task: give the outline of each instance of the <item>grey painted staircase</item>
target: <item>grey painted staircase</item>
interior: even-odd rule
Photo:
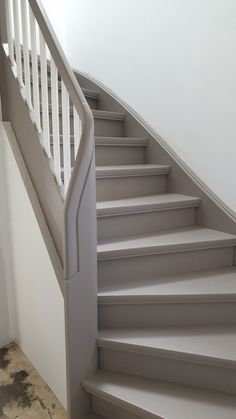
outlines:
[[[86,419],[134,419],[141,418],[190,419],[236,419],[236,267],[234,263],[234,248],[236,244],[236,236],[196,224],[196,212],[202,204],[200,197],[169,191],[167,183],[172,167],[164,161],[154,165],[149,159],[149,139],[138,135],[126,136],[126,114],[112,109],[105,109],[101,94],[85,86],[83,91],[93,111],[95,126],[98,243],[98,302],[99,330],[97,339],[99,371],[81,383],[85,391],[91,395],[91,415]],[[73,134],[70,144],[73,150]]]

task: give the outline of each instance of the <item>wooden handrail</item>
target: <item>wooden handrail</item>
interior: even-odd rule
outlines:
[[[60,75],[64,83],[75,108],[80,116],[82,127],[82,133],[78,151],[64,204],[64,271],[66,280],[74,277],[79,270],[79,253],[78,230],[78,216],[82,199],[93,157],[94,151],[94,123],[93,116],[82,91],[77,81],[65,55],[60,45],[42,4],[40,0],[28,0],[31,8],[35,17]]]

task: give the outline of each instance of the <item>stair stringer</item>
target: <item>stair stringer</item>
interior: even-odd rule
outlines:
[[[3,70],[0,79],[0,85],[2,96],[3,120],[11,122],[12,129],[16,136],[19,149],[37,197],[41,210],[44,215],[52,239],[61,264],[63,266],[63,201],[59,190],[55,185],[55,179],[48,163],[48,159],[40,143],[38,134],[32,122],[31,116],[12,71],[9,60],[6,56],[1,45],[1,54],[2,60],[1,67]],[[45,231],[42,228],[42,233]],[[47,242],[45,235],[44,238]]]

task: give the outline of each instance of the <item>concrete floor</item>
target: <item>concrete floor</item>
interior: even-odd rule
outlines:
[[[12,344],[4,348],[0,349],[0,419],[66,419],[66,412],[47,385],[42,379],[31,363],[22,352],[17,345]]]

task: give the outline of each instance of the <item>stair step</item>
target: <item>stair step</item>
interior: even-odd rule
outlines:
[[[101,110],[93,109],[90,102],[91,109],[94,119],[94,130],[95,136],[119,136],[117,137],[123,136],[123,128],[125,117],[125,113],[116,112]],[[70,105],[69,111],[70,115],[70,121],[71,135],[73,136],[74,132],[73,115],[73,109]],[[59,116],[59,120],[60,132],[62,132],[62,108],[60,105],[58,108]],[[50,128],[50,132],[52,132],[52,107],[49,103],[49,112]],[[42,104],[41,107],[42,110]]]
[[[190,419],[208,419],[212,418],[217,419],[235,419],[236,403],[235,396],[208,390],[203,390],[188,386],[150,379],[147,379],[126,374],[122,374],[105,371],[99,371],[95,375],[83,381],[83,388],[92,395],[101,398],[110,402],[114,405],[124,409],[124,419],[125,417],[125,409],[146,418]]]
[[[95,137],[96,153],[96,165],[99,166],[122,165],[145,164],[145,150],[148,143],[148,140],[144,138],[115,137],[105,137],[103,136],[99,137]]]
[[[236,394],[236,324],[230,326],[208,325],[156,327],[148,328],[148,327],[108,329],[101,331],[98,338],[98,343],[100,358],[99,364],[102,369],[133,374],[149,378],[160,379],[203,388]]]
[[[94,136],[96,148],[97,147],[146,147],[147,145],[147,140],[143,138],[138,138],[118,137],[98,137]],[[74,135],[70,135],[70,141],[71,145],[74,145]],[[60,142],[62,145],[63,141],[63,137],[64,136],[60,135]],[[51,144],[53,139],[52,134],[50,136],[51,140]]]
[[[80,419],[105,419],[104,417],[94,413],[89,414],[87,415]]]
[[[98,310],[99,325],[103,328],[130,327],[151,327],[193,325],[228,325],[236,323],[235,311],[236,295],[236,266],[231,266],[192,272],[162,276],[158,276],[151,278],[136,278],[134,277],[132,281],[128,281],[124,278],[117,279],[114,284],[111,279],[102,284],[99,277]],[[113,277],[111,270],[111,278]]]
[[[130,284],[121,279],[117,285],[112,287],[108,285],[108,289],[99,291],[98,298],[98,304],[136,304],[169,303],[199,302],[222,301],[236,301],[236,266],[194,272],[163,276],[151,279],[140,279],[135,281]]]
[[[96,92],[90,89],[85,88],[81,87],[82,90],[85,97],[88,98],[96,100],[100,99],[99,98],[99,93]]]
[[[190,227],[173,229],[161,232],[157,234],[137,236],[130,238],[129,237],[114,241],[110,240],[101,241],[98,245],[98,261],[120,258],[125,258],[149,254],[157,254],[173,252],[178,252],[203,249],[236,246],[236,238],[234,235],[196,226],[192,226]]]
[[[148,144],[148,139],[144,138],[140,138],[122,137],[108,137],[96,136],[95,138],[95,142],[96,146],[100,146],[119,147],[146,147]]]
[[[130,177],[146,176],[155,175],[167,175],[170,170],[170,166],[165,165],[145,164],[138,165],[131,165],[109,166],[100,166],[96,167],[96,175],[97,179],[111,178]]]
[[[193,325],[231,325],[236,323],[235,309],[236,297],[236,267],[226,267],[196,272],[163,276],[148,278],[143,277],[138,279],[134,277],[132,281],[122,278],[113,279],[113,272],[119,271],[119,265],[110,270],[110,280],[105,281],[99,277],[98,309],[99,327],[104,328],[129,327],[152,327]],[[148,260],[143,262],[144,266],[148,266],[154,262]],[[180,259],[180,264],[189,258],[185,253],[185,258]],[[155,256],[157,265],[160,256]],[[166,264],[172,264],[171,258]],[[198,256],[194,253],[194,257],[198,260]]]
[[[125,118],[125,114],[123,113],[103,110],[91,109],[94,119],[108,120],[115,121],[123,122]],[[59,109],[59,113],[61,116],[62,112],[62,107],[60,104],[58,108]],[[73,108],[74,107],[70,106],[70,115],[73,116]],[[53,112],[52,111],[52,106],[53,105],[49,104],[49,113]],[[40,106],[42,110],[42,103]]]
[[[166,189],[167,176],[170,170],[170,166],[165,165],[145,164],[123,164],[121,165],[99,166],[96,167],[97,187],[97,202],[104,201],[122,199],[153,194],[164,193]]]
[[[125,114],[123,113],[118,112],[101,110],[95,110],[97,109],[93,110],[92,111],[93,115],[95,119],[102,119],[115,121],[119,121],[123,122],[125,119]]]
[[[85,97],[90,99],[97,100],[99,99],[99,93],[93,90],[85,88],[80,86],[83,93]],[[51,80],[50,73],[48,73],[48,87],[51,88]],[[61,81],[59,78],[58,83],[58,90],[61,91]],[[39,86],[41,86],[41,77],[39,74]],[[31,76],[31,84],[32,82],[32,74]]]
[[[143,234],[152,234],[159,231],[193,225],[195,224],[195,209],[200,205],[200,199],[183,195],[164,193],[166,194],[153,195],[101,202],[97,202],[97,231],[98,243],[101,240],[122,238],[126,236],[135,236]]]
[[[123,146],[123,141],[120,142],[120,146],[114,144],[109,138],[105,141],[103,143],[97,139],[98,137],[95,137],[95,141],[96,151],[95,155],[96,159],[96,166],[117,165],[123,165],[144,164],[145,160],[145,147],[141,145],[141,140],[139,144],[134,143],[137,145],[131,145],[132,142],[128,138],[130,145],[126,144]],[[74,135],[70,135],[71,155],[71,162],[73,167],[74,161]],[[60,135],[61,153],[61,158],[63,163],[63,137],[64,136]],[[50,136],[51,151],[53,155],[53,137],[51,134]],[[101,138],[107,138],[105,137],[99,137]]]
[[[100,348],[112,349],[120,351],[124,351],[146,355],[155,356],[159,356],[163,358],[168,358],[206,364],[216,366],[221,366],[236,369],[236,325],[224,326],[209,325],[207,326],[161,327],[157,328],[143,328],[107,329],[99,331],[97,342]]]
[[[157,211],[161,211],[171,209],[175,209],[191,207],[196,207],[200,205],[201,200],[198,198],[179,194],[171,193],[167,193],[163,194],[153,195],[148,196],[129,198],[131,199],[125,199],[106,201],[102,201],[97,203],[97,217],[109,217],[115,215],[119,215]]]

